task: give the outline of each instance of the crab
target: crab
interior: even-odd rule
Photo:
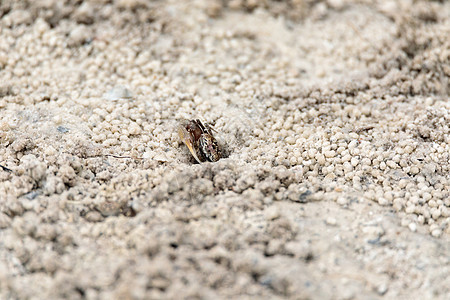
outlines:
[[[222,157],[220,149],[218,144],[212,133],[212,129],[209,124],[205,123],[205,125],[198,119],[186,121],[178,127],[178,133],[180,138],[187,147],[197,162],[199,163],[207,161],[212,162],[216,162]]]

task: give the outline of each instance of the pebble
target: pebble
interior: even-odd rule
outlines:
[[[412,232],[416,232],[417,228],[417,227],[416,223],[410,223],[408,226],[408,227]]]
[[[338,223],[337,222],[336,218],[332,217],[327,217],[326,221],[325,221],[327,225],[334,226]]]
[[[340,205],[347,205],[349,202],[348,198],[344,196],[339,197],[337,199],[337,203]]]
[[[91,30],[84,25],[78,25],[70,32],[69,37],[69,44],[72,46],[80,46],[91,38]]]
[[[216,84],[219,83],[219,78],[217,76],[213,76],[208,78],[208,82],[212,84]]]
[[[386,206],[390,204],[390,202],[385,198],[381,197],[379,198],[378,199],[378,204],[380,204],[382,206]]]
[[[332,158],[336,156],[336,152],[331,150],[329,151],[327,151],[323,154],[328,158]]]
[[[388,285],[387,283],[383,283],[379,285],[378,285],[376,289],[376,292],[380,295],[385,295],[388,290]]]
[[[90,222],[99,222],[103,220],[103,217],[100,212],[94,211],[90,211],[85,215],[85,219]]]
[[[410,173],[414,175],[418,174],[420,171],[419,167],[415,166],[412,166],[410,169]]]
[[[432,229],[431,235],[434,237],[440,237],[442,234],[442,230],[440,229],[434,229],[433,231]]]
[[[124,86],[122,86],[120,85],[113,88],[103,95],[104,99],[108,100],[109,101],[116,101],[122,99],[130,99],[132,98],[132,94],[130,90]]]

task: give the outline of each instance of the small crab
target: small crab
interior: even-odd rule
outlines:
[[[196,119],[185,122],[178,127],[178,133],[182,141],[186,145],[196,161],[200,163],[204,161],[217,162],[221,157],[221,152],[219,148],[218,144],[216,140],[212,134],[212,129],[206,122],[204,126],[199,119]]]

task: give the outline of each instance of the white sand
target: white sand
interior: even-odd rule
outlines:
[[[435,1],[396,2],[331,0],[317,3],[310,1],[181,1],[107,0],[75,1],[11,1],[0,1],[0,164],[13,171],[0,171],[0,299],[170,299],[189,298],[218,299],[248,298],[337,299],[448,299],[450,295],[450,102],[450,3]],[[215,163],[196,164],[177,134],[176,127],[184,119],[199,118],[214,125],[216,136],[227,157]]]

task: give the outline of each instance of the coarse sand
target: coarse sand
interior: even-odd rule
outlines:
[[[180,1],[110,0],[1,0],[0,5],[0,144],[0,241],[0,299],[450,299],[450,1],[290,0],[204,0]],[[211,125],[224,156],[219,162],[198,164],[178,136],[176,127],[186,120],[198,119]]]

